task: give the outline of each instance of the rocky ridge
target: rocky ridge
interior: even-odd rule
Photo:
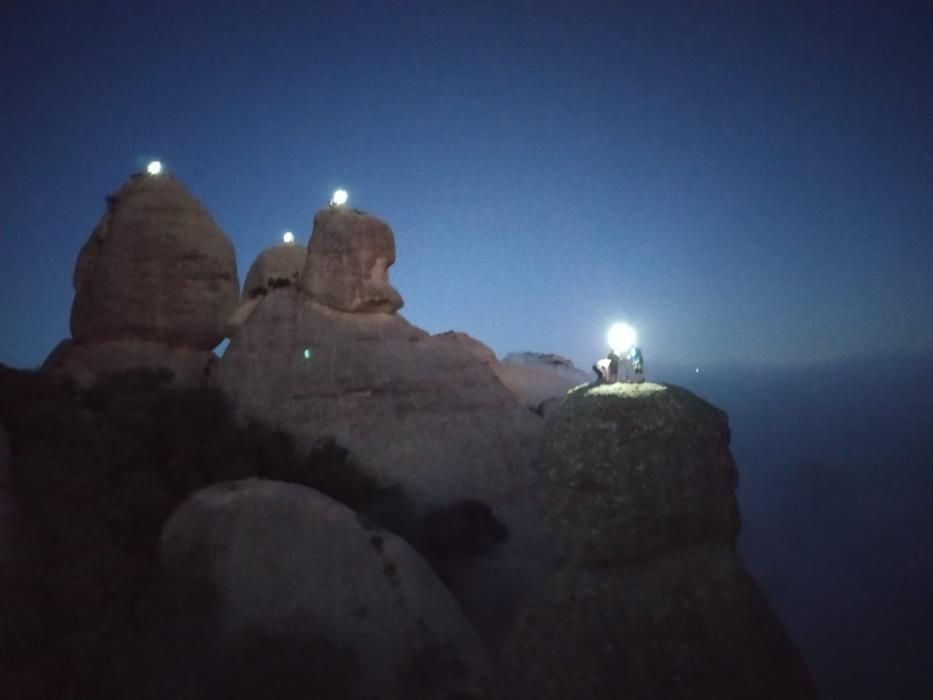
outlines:
[[[524,490],[531,479],[529,464],[542,425],[539,419],[523,408],[502,384],[488,362],[477,355],[474,346],[427,334],[396,314],[402,299],[389,283],[387,269],[396,257],[392,229],[374,216],[334,207],[317,213],[308,247],[308,258],[297,286],[271,290],[260,298],[237,329],[217,369],[217,382],[244,419],[262,420],[295,436],[301,449],[310,447],[319,437],[330,436],[349,449],[364,470],[386,484],[396,484],[423,507],[446,504],[469,496],[492,503]]]

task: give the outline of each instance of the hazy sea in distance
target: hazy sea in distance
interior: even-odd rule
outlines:
[[[882,357],[791,369],[736,367],[703,368],[700,372],[661,368],[649,378],[684,385],[729,413],[733,452],[740,470],[739,500],[744,522],[738,551],[807,660],[824,698],[933,698],[933,388],[933,358]]]

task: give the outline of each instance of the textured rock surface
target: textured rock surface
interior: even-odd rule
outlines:
[[[395,245],[394,236],[388,224],[375,217],[344,206],[319,210],[315,216],[305,265],[300,284],[315,300],[331,308],[345,312],[382,313],[393,313],[403,306],[402,297],[388,282],[388,269],[395,261]]]
[[[146,340],[210,351],[223,339],[227,320],[236,306],[239,294],[233,245],[202,207],[173,176],[135,176],[108,200],[108,209],[79,254],[74,276],[76,294],[71,313],[71,334],[77,341]]]
[[[102,375],[137,368],[164,368],[173,371],[173,384],[188,386],[198,385],[206,381],[217,358],[211,350],[195,349],[141,340],[126,339],[105,342],[79,343],[72,340],[62,341],[50,354],[42,366],[42,371],[68,375],[83,389],[93,385]]]
[[[485,683],[489,670],[479,641],[456,602],[423,559],[407,543],[391,534],[362,529],[353,511],[306,487],[269,481],[249,480],[218,484],[193,494],[170,518],[163,529],[161,555],[168,574],[202,588],[205,583],[223,599],[223,628],[228,635],[251,628],[286,633],[296,639],[325,637],[342,648],[355,650],[358,666],[356,692],[362,697],[399,698],[414,697],[447,698],[458,692],[478,692]],[[418,693],[405,683],[416,682]]]
[[[691,393],[675,386],[621,384],[582,387],[570,393],[549,421],[539,460],[539,493],[545,523],[552,530],[564,555],[577,563],[624,562],[648,558],[664,550],[701,542],[716,542],[734,546],[740,524],[735,493],[738,475],[729,447],[730,436],[725,413]]]
[[[249,269],[244,283],[242,297],[249,298],[265,293],[274,288],[296,284],[304,268],[307,256],[307,248],[303,246],[294,244],[280,244],[266,249],[260,253]]]
[[[591,568],[566,568],[553,573],[526,602],[500,658],[496,679],[497,697],[548,700],[682,699],[813,698],[816,694],[807,669],[755,583],[726,547],[707,547],[637,565]]]
[[[498,370],[498,360],[493,350],[480,341],[463,332],[455,331],[448,331],[432,336],[437,340],[449,343],[465,350],[472,354],[485,364],[494,370]]]
[[[562,397],[571,388],[591,381],[592,376],[576,368],[571,361],[558,355],[527,352],[523,353],[511,353],[505,357],[499,366],[497,372],[504,384],[527,406],[536,410],[542,410],[542,404],[551,399]]]
[[[354,314],[338,312],[316,303],[299,290],[283,289],[263,297],[248,320],[238,329],[218,366],[217,380],[241,417],[259,419],[296,436],[299,449],[308,449],[318,437],[331,436],[348,449],[362,468],[386,484],[397,484],[420,504],[444,505],[458,498],[474,497],[492,504],[498,497],[528,489],[531,476],[529,464],[537,445],[543,421],[519,405],[487,366],[466,348],[428,335],[395,314]]]

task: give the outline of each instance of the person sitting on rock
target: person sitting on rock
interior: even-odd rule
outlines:
[[[609,379],[610,364],[610,360],[602,357],[593,364],[592,368],[596,375],[596,379],[594,383],[597,385],[605,383],[608,383]]]
[[[609,383],[614,383],[618,381],[619,362],[622,358],[612,350],[610,350],[606,358],[598,360],[592,367],[597,376],[596,384]]]
[[[644,363],[641,349],[637,345],[633,345],[629,353],[629,358],[628,358],[632,365],[634,374],[634,381],[637,383],[644,383]]]

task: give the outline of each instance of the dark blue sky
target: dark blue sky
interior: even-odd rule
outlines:
[[[290,229],[305,243],[314,212],[338,185],[349,189],[352,204],[385,218],[395,230],[399,257],[391,278],[406,300],[405,317],[430,331],[464,330],[502,353],[515,350],[556,351],[585,366],[603,351],[607,323],[624,318],[636,324],[650,365],[795,364],[870,353],[932,353],[933,345],[933,4],[832,3],[338,2],[29,2],[0,5],[2,85],[0,184],[0,363],[35,366],[67,332],[74,259],[104,209],[104,198],[151,157],[159,157],[208,209],[236,246],[241,279],[257,253]]]

